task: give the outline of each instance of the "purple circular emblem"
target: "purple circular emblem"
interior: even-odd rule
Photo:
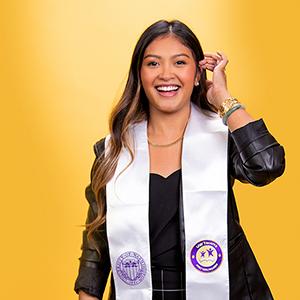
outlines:
[[[196,269],[202,272],[211,272],[216,270],[220,265],[222,261],[223,256],[221,248],[217,243],[211,240],[203,240],[195,244],[191,251],[190,257],[193,265]]]
[[[146,274],[146,265],[144,259],[137,253],[133,251],[129,251],[120,255],[117,260],[116,265],[116,270],[118,275],[122,281],[129,285],[136,285],[142,282]]]

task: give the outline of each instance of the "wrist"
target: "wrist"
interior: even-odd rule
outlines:
[[[225,98],[224,100],[221,104],[219,109],[218,110],[218,114],[222,119],[224,125],[227,125],[227,120],[230,115],[235,111],[240,108],[245,109],[245,106],[241,103],[235,98],[233,97],[228,97],[230,98]]]
[[[231,94],[227,91],[223,91],[218,93],[215,99],[216,99],[217,109],[218,107],[219,111],[222,105],[226,99],[230,99],[233,98]]]
[[[218,113],[221,118],[231,109],[236,105],[240,103],[239,102],[236,98],[232,97],[227,97],[229,98],[223,98],[223,100],[220,105],[218,109]]]
[[[227,111],[226,112],[223,116],[222,119],[223,124],[227,126],[227,122],[229,117],[236,111],[240,109],[245,109],[245,106],[239,102],[234,105]]]

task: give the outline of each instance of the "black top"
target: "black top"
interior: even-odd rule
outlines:
[[[181,178],[181,169],[179,169],[170,174],[167,178],[155,173],[150,173],[149,208],[150,247],[151,255],[151,265],[159,268],[182,269],[183,265],[183,260],[181,256],[179,228],[179,185]]]

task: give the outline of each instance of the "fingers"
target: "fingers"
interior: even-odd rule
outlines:
[[[219,57],[218,52],[214,53],[204,53],[204,57],[208,59],[213,60],[215,61],[219,59]]]
[[[199,65],[201,69],[207,69],[211,71],[212,71],[217,67],[222,70],[224,71],[226,66],[228,62],[228,60],[226,56],[223,52],[218,51],[215,53],[205,53],[204,55],[204,59],[199,62]]]
[[[200,68],[205,69],[209,69],[207,70],[213,71],[213,70],[217,64],[216,61],[211,60],[207,59],[204,59],[200,61],[199,64]]]
[[[225,71],[225,68],[228,63],[229,62],[227,57],[223,52],[217,51],[217,55],[219,56],[219,59],[217,67],[222,70]]]

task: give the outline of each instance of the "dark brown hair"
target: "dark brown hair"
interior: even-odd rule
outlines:
[[[87,236],[89,240],[93,240],[92,235],[106,220],[105,192],[104,192],[106,184],[113,176],[116,168],[119,155],[122,147],[128,148],[132,161],[134,158],[134,152],[130,146],[129,139],[129,127],[133,124],[149,118],[149,112],[148,101],[141,83],[140,72],[142,62],[145,50],[150,43],[158,37],[172,35],[179,39],[183,44],[190,49],[193,55],[196,65],[200,72],[198,62],[204,58],[204,54],[197,38],[193,32],[184,24],[177,20],[168,21],[164,20],[159,20],[147,28],[140,37],[133,51],[129,73],[126,85],[122,95],[120,99],[113,109],[109,119],[109,125],[110,137],[108,146],[109,150],[105,156],[103,150],[94,165],[92,172],[92,189],[95,195],[98,207],[98,215],[90,224],[86,224],[88,232]],[[200,77],[199,85],[194,87],[191,96],[191,101],[201,108],[211,111],[216,112],[216,108],[208,102],[206,96],[206,71],[202,70]]]

